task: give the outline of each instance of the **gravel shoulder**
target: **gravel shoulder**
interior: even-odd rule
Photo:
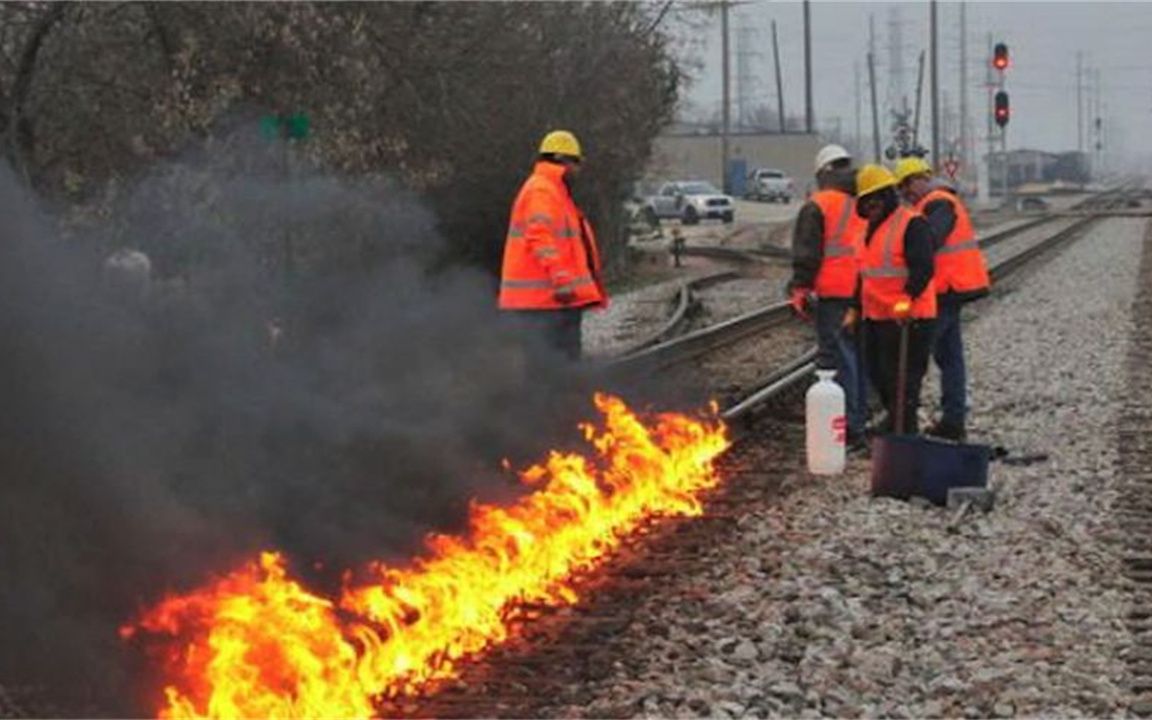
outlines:
[[[996,510],[966,519],[949,531],[950,513],[918,504],[868,498],[869,461],[853,458],[845,476],[823,480],[805,475],[799,446],[795,463],[780,469],[792,491],[773,506],[749,508],[719,562],[670,584],[666,592],[646,600],[624,637],[634,661],[616,663],[610,677],[596,686],[592,704],[557,710],[570,716],[632,715],[658,717],[771,717],[868,716],[913,717],[1105,716],[1121,714],[1126,702],[1120,651],[1129,640],[1122,618],[1126,603],[1111,516],[1118,486],[1115,426],[1124,395],[1124,366],[1145,222],[1114,218],[1101,223],[1059,256],[974,309],[979,316],[966,327],[974,438],[1004,446],[1014,454],[1045,453],[1047,460],[1024,466],[993,465],[992,482],[999,494]],[[702,586],[711,598],[701,611],[687,613],[686,597],[698,597]],[[926,405],[932,407],[937,380],[933,373],[926,383]]]

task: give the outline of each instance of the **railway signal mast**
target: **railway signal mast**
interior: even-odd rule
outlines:
[[[995,132],[991,126],[993,122],[999,129],[1002,187],[1002,198],[1006,201],[1008,194],[1009,166],[1006,141],[1008,124],[1010,120],[1010,109],[1009,96],[1004,86],[1006,72],[1010,64],[1008,46],[1002,42],[994,44],[991,61],[991,68],[996,71],[995,79],[989,78],[989,90],[992,95],[992,109],[989,127],[988,142],[990,164],[995,136]],[[989,173],[989,182],[991,182],[991,173]]]

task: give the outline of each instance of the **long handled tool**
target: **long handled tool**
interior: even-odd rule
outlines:
[[[898,367],[895,418],[894,433],[900,435],[905,434],[905,422],[907,362],[909,335],[909,323],[905,320],[899,320],[900,333]]]

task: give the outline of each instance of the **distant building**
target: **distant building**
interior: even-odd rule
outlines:
[[[1076,184],[1086,184],[1090,179],[1088,157],[1087,153],[1072,151],[1058,154],[1056,163],[1053,169],[1053,179]]]
[[[794,179],[798,191],[802,193],[814,176],[813,161],[816,153],[823,143],[819,135],[799,133],[769,133],[749,132],[729,134],[729,153],[728,176],[731,194],[742,195],[747,174],[756,168],[767,167],[781,170]],[[654,144],[653,158],[647,170],[648,179],[655,181],[696,179],[710,181],[719,188],[723,188],[721,135],[704,128],[689,128],[681,126],[658,137]]]
[[[1001,153],[995,153],[990,156],[990,173],[991,189],[994,194],[999,193],[1004,186],[1005,171],[1007,174],[1007,183],[1010,190],[1026,185],[1049,184],[1057,182],[1068,184],[1082,184],[1088,181],[1087,158],[1084,153],[1076,152],[1054,153],[1030,149],[1019,149]]]

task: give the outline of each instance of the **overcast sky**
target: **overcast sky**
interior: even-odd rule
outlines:
[[[1083,52],[1086,103],[1092,78],[1087,68],[1099,69],[1105,150],[1152,156],[1152,2],[1021,2],[967,2],[969,115],[982,144],[985,135],[988,92],[984,86],[989,34],[1010,47],[1011,63],[1005,84],[1013,106],[1008,138],[1009,148],[1025,147],[1059,151],[1077,148],[1076,53]],[[901,37],[904,87],[910,104],[914,104],[918,53],[928,48],[929,2],[832,2],[812,1],[814,100],[818,128],[834,127],[837,118],[848,137],[855,133],[856,114],[854,64],[861,66],[863,100],[861,121],[865,138],[871,138],[866,59],[870,16],[875,24],[878,95],[882,108],[889,94],[890,28],[897,13]],[[733,115],[738,99],[737,77],[742,51],[753,86],[744,92],[747,102],[775,103],[770,23],[777,20],[787,114],[803,115],[803,4],[786,0],[750,0],[731,9],[732,83]],[[695,46],[688,50],[702,63],[697,82],[684,94],[690,109],[716,112],[721,98],[719,16],[702,21]],[[954,109],[958,103],[960,2],[940,2],[938,8],[940,44],[940,87]],[[928,71],[926,67],[922,140],[928,146]],[[1086,136],[1091,126],[1086,115],[1084,122]]]

